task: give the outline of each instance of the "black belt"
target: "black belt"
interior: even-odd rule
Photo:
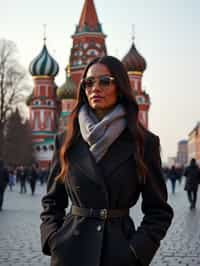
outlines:
[[[129,209],[102,209],[84,208],[72,205],[71,207],[71,211],[70,212],[72,215],[81,216],[95,218],[97,218],[105,220],[111,218],[116,218],[124,216],[129,215]]]

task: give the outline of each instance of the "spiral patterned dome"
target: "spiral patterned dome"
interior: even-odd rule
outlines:
[[[49,53],[45,44],[44,44],[43,48],[39,55],[35,58],[34,58],[30,64],[29,69],[30,72],[32,76],[43,76],[43,75],[47,76],[51,76],[55,77],[58,74],[59,68],[58,64],[52,57]]]
[[[145,59],[140,54],[137,50],[134,44],[135,43],[133,43],[130,50],[129,51],[126,55],[122,60],[122,62],[125,67],[127,71],[144,72],[146,68],[147,65]]]

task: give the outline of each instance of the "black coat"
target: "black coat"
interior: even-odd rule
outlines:
[[[193,191],[198,189],[198,186],[200,182],[200,170],[198,166],[196,165],[192,165],[188,166],[185,170],[184,175],[186,178],[185,185],[184,189],[188,191]]]
[[[149,265],[155,253],[159,247],[160,241],[164,237],[173,217],[173,212],[171,208],[167,203],[167,192],[161,169],[161,164],[159,150],[159,139],[151,133],[147,132],[145,138],[145,161],[149,169],[147,180],[145,185],[140,185],[138,177],[136,173],[134,157],[134,143],[127,128],[114,143],[110,147],[107,153],[97,165],[90,152],[87,145],[81,137],[76,142],[69,151],[68,156],[70,165],[69,174],[69,182],[64,184],[55,181],[54,178],[58,173],[60,168],[58,158],[58,153],[55,154],[49,176],[47,193],[42,200],[42,204],[44,209],[41,215],[42,222],[41,227],[41,233],[42,249],[44,253],[51,256],[51,266],[135,266],[140,264],[136,263],[135,257],[130,248],[130,244],[134,248],[141,265],[145,266]],[[117,209],[130,208],[134,206],[138,200],[140,194],[142,194],[142,210],[144,214],[144,218],[139,228],[135,229],[134,223],[129,216],[104,221],[99,219],[73,216],[70,214],[65,215],[65,209],[68,205],[68,196],[74,205],[89,208],[104,208]],[[58,150],[60,145],[57,140],[56,144]]]
[[[0,189],[1,193],[3,191],[5,191],[7,184],[8,186],[9,180],[9,173],[6,167],[1,167],[0,165]]]

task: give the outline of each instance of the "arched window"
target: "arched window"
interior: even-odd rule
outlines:
[[[41,101],[39,100],[34,100],[33,104],[36,105],[40,105],[41,103]]]
[[[43,149],[45,151],[47,151],[47,148],[44,144]]]
[[[87,55],[96,56],[100,53],[95,49],[90,49],[87,51]]]
[[[40,146],[36,146],[35,149],[35,150],[39,152],[40,150]]]
[[[53,151],[54,149],[54,145],[53,144],[49,146],[49,150]]]
[[[51,100],[47,100],[46,103],[48,106],[51,106],[53,102]]]

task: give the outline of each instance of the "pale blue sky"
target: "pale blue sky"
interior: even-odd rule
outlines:
[[[99,19],[103,26],[103,30],[108,36],[106,42],[109,54],[122,58],[131,47],[132,24],[135,24],[136,40],[136,47],[147,60],[148,68],[144,73],[143,82],[146,91],[150,94],[152,103],[149,114],[150,129],[160,136],[164,160],[176,154],[177,142],[181,139],[187,138],[188,134],[200,119],[200,29],[200,1],[196,0],[139,0],[96,0],[95,3]],[[71,38],[79,19],[84,0],[59,0],[55,1],[39,0],[30,1],[24,0],[1,0],[0,33],[0,37],[15,41],[18,47],[22,63],[27,69],[29,63],[39,52],[43,45],[43,24],[47,24],[47,44],[49,51],[55,58],[60,66],[60,72],[55,82],[59,85],[64,82],[64,68],[67,63],[72,42]]]

